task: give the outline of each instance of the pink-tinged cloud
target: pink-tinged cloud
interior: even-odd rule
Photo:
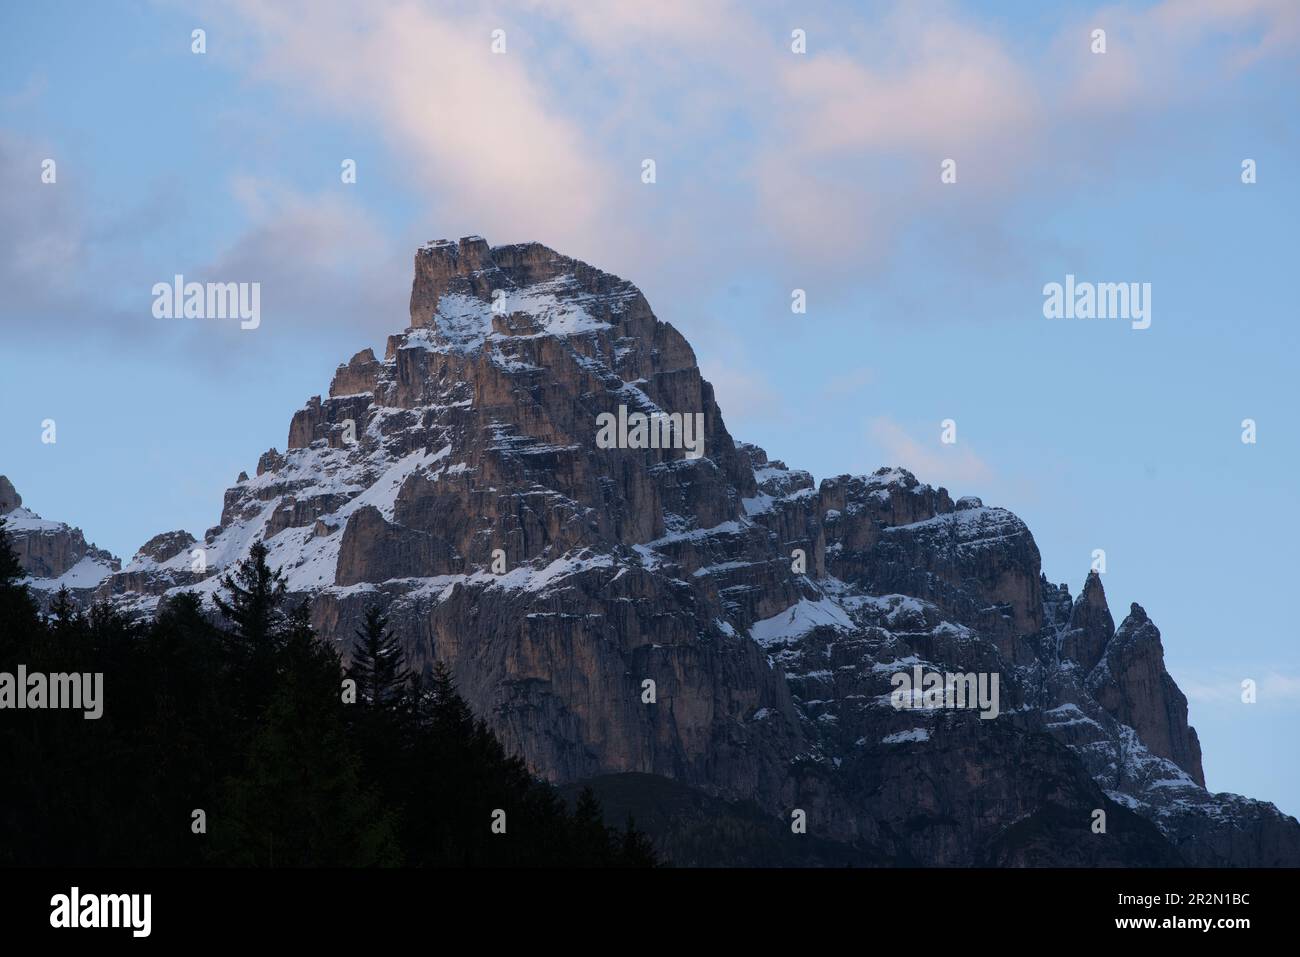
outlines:
[[[973,208],[974,197],[992,211],[1015,182],[1014,174],[1046,120],[1031,65],[1014,55],[1002,38],[929,5],[902,4],[853,35],[851,44],[832,50],[813,45],[806,56],[784,56],[777,75],[776,95],[782,106],[749,170],[762,203],[759,212],[769,229],[787,238],[794,254],[863,271],[888,263],[908,223],[944,209]],[[945,190],[940,180],[941,164],[949,158],[957,163],[958,181],[972,186]],[[840,263],[835,251],[852,249],[856,263]],[[981,232],[978,214],[970,230]]]
[[[588,131],[564,114],[563,106],[532,73],[538,61],[526,55],[527,35],[507,22],[474,8],[447,8],[406,3],[245,3],[238,7],[263,49],[253,68],[257,75],[277,82],[315,108],[375,124],[407,169],[438,200],[437,219],[448,236],[480,232],[499,242],[538,238],[555,245],[576,244],[586,249],[598,222],[610,214],[610,176],[596,156]],[[505,54],[492,53],[492,32],[505,28]]]
[[[1173,101],[1195,99],[1240,71],[1272,58],[1294,58],[1300,50],[1300,5],[1291,0],[1168,0],[1150,7],[1137,9],[1121,5],[1106,5],[1062,24],[1050,49],[1064,79],[1060,97],[1061,108],[1072,114],[1144,111],[1159,108]],[[1106,30],[1106,53],[1092,53],[1090,36],[1095,29]]]
[[[942,429],[936,422],[930,439],[916,439],[896,421],[886,416],[873,418],[869,424],[869,435],[883,452],[882,461],[908,469],[921,481],[936,486],[945,486],[958,495],[963,494],[962,487],[987,482],[992,478],[992,469],[965,443],[958,430],[958,442],[944,445],[941,441]]]
[[[1232,38],[1232,50],[1225,63],[1233,67],[1243,67],[1268,58],[1294,56],[1300,49],[1300,5],[1291,0],[1165,0],[1148,13],[1152,28],[1180,35],[1184,42],[1199,42],[1212,33],[1223,34]]]
[[[981,143],[1011,137],[1034,121],[1039,110],[1033,80],[1027,70],[993,37],[955,23],[926,16],[919,12],[893,22],[907,52],[884,64],[867,63],[839,52],[810,57],[806,62],[790,62],[781,70],[781,83],[794,118],[791,146],[812,154],[858,149],[923,150],[946,156]]]
[[[521,6],[525,9],[532,9],[565,23],[572,32],[595,47],[617,50],[633,48],[658,47],[662,49],[695,48],[703,54],[714,48],[721,38],[733,39],[737,28],[749,19],[744,7],[731,0],[715,0],[706,4],[695,0],[657,0],[653,3],[627,2],[594,2],[590,0],[527,0]]]
[[[1043,187],[1084,180],[1122,159],[1128,143],[1116,133],[1178,97],[1196,104],[1239,62],[1296,50],[1300,4],[1285,0],[1177,0],[1142,9],[1102,7],[1062,19],[1053,42],[1028,50],[1007,30],[980,25],[949,4],[883,3],[865,18],[834,9],[791,13],[761,4],[669,2],[653,4],[531,0],[495,5],[290,0],[275,4],[242,0],[233,16],[214,6],[210,17],[224,22],[230,45],[250,37],[258,53],[247,59],[248,74],[327,116],[351,116],[390,147],[387,173],[410,183],[419,199],[411,217],[442,237],[481,232],[495,243],[535,239],[639,281],[648,293],[701,291],[721,273],[714,264],[779,260],[795,276],[817,275],[823,295],[845,294],[865,282],[879,289],[909,239],[956,274],[1003,275],[1044,240],[1007,231],[1008,213],[1040,199]],[[1108,53],[1089,54],[1089,30],[1096,25],[1108,29]],[[799,56],[788,48],[792,26],[807,27],[808,52]],[[640,184],[641,160],[658,161],[659,185]],[[957,162],[958,186],[940,183],[941,162]],[[507,53],[491,53],[491,34],[506,30]],[[929,224],[933,234],[917,237],[916,224]]]

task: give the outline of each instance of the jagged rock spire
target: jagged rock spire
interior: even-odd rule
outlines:
[[[1115,626],[1106,599],[1101,577],[1096,571],[1091,571],[1079,596],[1074,603],[1066,631],[1062,638],[1061,657],[1076,662],[1086,673],[1091,671],[1101,659],[1107,644],[1115,633]]]

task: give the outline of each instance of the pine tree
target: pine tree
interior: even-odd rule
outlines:
[[[17,587],[19,581],[26,577],[26,573],[21,565],[10,540],[7,528],[7,522],[4,518],[0,518],[0,588]]]
[[[441,730],[467,739],[474,731],[474,719],[472,711],[459,693],[450,668],[443,661],[438,661],[434,666],[426,698],[428,715]]]
[[[535,778],[521,759],[511,755],[460,694],[450,669],[440,661],[425,682],[410,681],[382,615],[371,611],[358,635],[357,665],[366,672],[364,697],[385,707],[348,706],[340,696],[344,674],[337,652],[315,635],[306,602],[286,610],[284,578],[268,568],[263,544],[225,578],[226,591],[217,602],[227,621],[213,622],[195,593],[168,598],[150,623],[131,622],[102,604],[78,613],[65,593],[50,620],[39,617],[22,583],[23,572],[0,526],[0,615],[10,614],[12,629],[0,617],[0,665],[19,660],[45,671],[104,671],[106,687],[116,689],[102,721],[87,722],[75,712],[20,713],[0,722],[0,864],[84,866],[191,866],[202,862],[246,865],[583,866],[654,866],[653,851],[631,825],[624,833],[606,828],[596,797],[586,794],[573,815],[553,787]],[[194,807],[207,808],[212,832],[200,838],[181,827],[158,828],[158,821],[184,822]],[[508,838],[490,832],[488,816],[497,808],[508,812]]]
[[[6,660],[13,655],[31,639],[37,623],[36,607],[22,582],[26,575],[14,550],[7,531],[5,519],[0,518],[0,659]]]
[[[192,591],[184,591],[161,598],[154,624],[158,626],[159,637],[174,641],[182,647],[198,649],[204,655],[209,655],[220,638],[219,629],[205,616],[201,595]]]
[[[228,599],[214,593],[214,602],[221,613],[233,626],[233,630],[223,632],[225,656],[238,701],[236,707],[241,729],[247,729],[270,702],[276,679],[276,661],[282,646],[294,629],[291,623],[288,628],[282,606],[288,589],[280,570],[272,571],[266,561],[268,550],[260,540],[253,544],[248,558],[239,563],[233,575],[228,573],[220,580],[229,594]]]
[[[235,634],[245,653],[254,654],[260,649],[264,649],[277,635],[278,627],[282,621],[280,606],[286,594],[287,585],[280,570],[272,571],[267,563],[268,548],[259,539],[251,547],[249,557],[239,562],[234,575],[227,573],[220,581],[229,594],[229,600],[216,593],[213,600],[219,610],[235,627]]]
[[[355,632],[354,644],[348,674],[357,684],[358,702],[369,710],[393,710],[403,702],[411,675],[404,665],[404,656],[399,638],[387,629],[387,619],[376,605],[367,611],[362,627]]]
[[[290,626],[278,661],[279,679],[252,739],[246,769],[226,781],[218,803],[218,816],[228,823],[214,835],[212,854],[217,862],[248,866],[367,866],[400,864],[400,848],[396,840],[395,814],[387,808],[379,791],[366,780],[360,753],[349,731],[339,695],[342,673],[335,652],[315,638],[299,605],[289,616]]]
[[[80,616],[79,610],[68,589],[65,585],[60,587],[50,605],[50,616],[60,629],[66,629],[76,624]]]

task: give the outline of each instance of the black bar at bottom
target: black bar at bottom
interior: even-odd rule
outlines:
[[[637,937],[688,939],[695,922],[703,919],[725,933],[762,939],[777,925],[809,922],[806,929],[859,926],[868,940],[893,929],[907,940],[954,932],[969,942],[981,931],[1047,930],[1061,936],[1183,940],[1196,934],[1226,945],[1261,932],[1277,934],[1294,923],[1296,870],[599,870],[360,871],[356,870],[13,870],[0,870],[0,927],[7,943],[37,938],[55,942],[61,937],[96,946],[114,938],[129,945],[271,942],[375,945],[376,936],[427,926],[483,934],[484,943],[512,938],[554,941],[556,934],[605,928]],[[118,923],[118,927],[71,927],[84,923]],[[144,899],[148,895],[147,937]]]

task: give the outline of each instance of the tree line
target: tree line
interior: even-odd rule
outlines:
[[[0,672],[103,673],[103,716],[87,721],[80,710],[0,710],[0,866],[363,866],[468,867],[513,866],[646,867],[660,864],[649,840],[629,818],[625,828],[608,828],[596,797],[586,789],[572,809],[519,759],[508,755],[486,723],[471,712],[445,665],[418,676],[407,670],[399,642],[379,609],[371,608],[353,639],[349,664],[313,631],[306,603],[292,603],[282,575],[269,567],[262,542],[222,580],[214,615],[192,591],[166,598],[150,620],[131,621],[103,602],[81,612],[63,591],[41,615],[23,583],[23,572],[0,521]]]

